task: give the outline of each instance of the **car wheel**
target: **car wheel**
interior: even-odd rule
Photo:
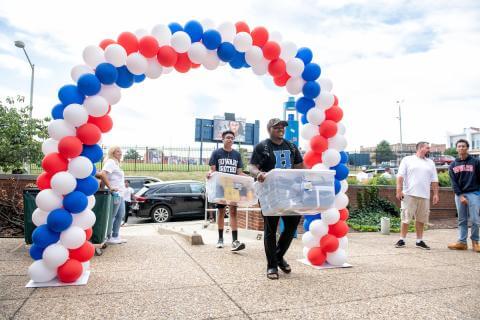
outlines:
[[[172,214],[171,209],[166,206],[162,205],[160,205],[154,207],[151,212],[151,218],[152,218],[154,222],[160,223],[164,223],[170,221]]]

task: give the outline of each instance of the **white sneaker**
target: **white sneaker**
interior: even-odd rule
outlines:
[[[111,244],[119,244],[126,243],[127,241],[126,239],[122,239],[118,237],[112,237],[106,241],[108,242],[106,243]]]

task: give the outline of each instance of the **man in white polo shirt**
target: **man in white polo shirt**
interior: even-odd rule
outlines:
[[[428,142],[419,142],[416,146],[416,154],[404,157],[400,164],[397,179],[396,195],[397,199],[401,201],[401,238],[395,245],[398,249],[406,246],[405,240],[408,230],[409,223],[415,218],[415,225],[417,238],[416,247],[430,251],[430,247],[422,239],[423,235],[424,225],[428,222],[430,207],[430,188],[432,185],[433,193],[432,204],[437,204],[439,200],[438,191],[438,178],[434,162],[428,158],[430,151],[430,146]]]

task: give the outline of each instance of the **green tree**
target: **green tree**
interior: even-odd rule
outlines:
[[[141,160],[141,157],[139,153],[134,149],[129,149],[124,156],[124,159],[129,160]]]
[[[391,150],[389,142],[385,140],[382,140],[376,147],[376,160],[377,164],[386,161],[394,160],[395,156]]]
[[[458,156],[458,152],[457,152],[456,148],[452,148],[454,147],[450,148],[449,148],[445,150],[444,154],[446,155],[450,155],[456,157]]]
[[[0,168],[5,172],[22,173],[24,164],[29,163],[35,163],[39,164],[43,156],[41,149],[42,141],[48,137],[46,122],[50,120],[49,118],[40,119],[30,118],[29,113],[31,106],[24,106],[24,97],[20,96],[10,97],[0,98]]]

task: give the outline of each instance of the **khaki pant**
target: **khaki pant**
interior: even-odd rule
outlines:
[[[430,200],[428,199],[412,196],[406,195],[401,203],[401,219],[402,223],[409,224],[414,218],[418,222],[424,223],[428,223],[429,219],[430,205]]]

